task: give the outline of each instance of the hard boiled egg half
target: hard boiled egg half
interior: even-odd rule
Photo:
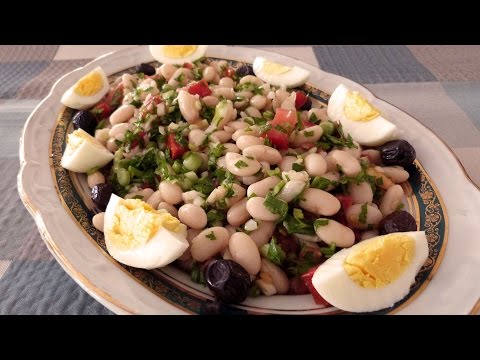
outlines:
[[[185,63],[192,63],[200,58],[204,57],[207,49],[207,45],[149,45],[150,52],[154,59],[155,59],[161,63],[166,64],[182,65]]]
[[[293,88],[304,84],[307,80],[311,72],[296,66],[289,66],[268,60],[268,59],[261,57],[256,57],[253,63],[253,70],[256,76],[265,82],[275,86],[282,86],[288,88]]]
[[[345,85],[340,84],[332,94],[329,100],[327,110],[327,114],[330,119],[341,124],[343,128],[345,135],[349,134],[356,141],[361,145],[370,146],[377,146],[398,138],[398,130],[396,126],[381,116],[379,111],[371,104],[358,92],[349,90]]]
[[[428,244],[424,231],[393,233],[372,238],[361,242],[351,247],[340,251],[318,267],[312,279],[312,283],[320,295],[328,302],[339,309],[352,312],[370,312],[390,307],[403,298],[408,294],[417,274],[428,256]]]
[[[66,169],[75,172],[84,173],[96,167],[102,167],[109,163],[115,156],[96,139],[82,129],[77,129],[67,136],[67,141],[65,150],[61,160],[61,166]]]
[[[112,194],[105,212],[104,233],[107,250],[114,259],[126,265],[146,269],[152,269],[165,266],[172,262],[182,255],[189,245],[186,239],[187,232],[184,224],[164,210],[156,210],[144,201],[137,199],[124,199]]]
[[[65,92],[61,99],[62,104],[71,108],[79,110],[84,110],[90,108],[101,100],[108,92],[110,88],[107,77],[104,71],[101,67],[98,67],[86,75],[79,80]]]

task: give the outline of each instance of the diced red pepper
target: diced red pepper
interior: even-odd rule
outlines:
[[[346,194],[337,194],[336,196],[339,201],[340,201],[343,211],[345,212],[352,206],[353,200],[351,196]]]
[[[175,160],[181,157],[187,150],[187,148],[178,143],[175,139],[175,134],[168,134],[167,137],[166,144],[170,151],[171,159]]]
[[[191,63],[184,63],[182,67],[187,69],[191,69],[193,68],[193,64]]]
[[[93,112],[97,117],[99,119],[103,119],[108,117],[113,112],[112,109],[109,104],[105,101],[101,101],[101,102],[96,104],[92,110],[92,114]]]
[[[305,284],[308,288],[309,291],[312,295],[316,304],[323,305],[326,307],[330,307],[331,306],[318,292],[313,285],[312,280],[314,274],[318,267],[319,266],[314,266],[316,267],[313,267],[307,272],[301,276],[301,277]]]
[[[300,110],[302,107],[307,101],[307,96],[304,92],[300,91],[296,91],[295,94],[296,94],[295,101],[295,106],[297,110]]]
[[[235,69],[229,67],[225,69],[225,75],[226,77],[233,78],[236,72]]]
[[[281,126],[289,135],[293,131],[297,123],[297,115],[296,111],[287,110],[285,109],[277,108],[274,119],[270,123],[273,130],[277,126]]]
[[[290,279],[289,280],[289,292],[287,292],[291,295],[301,295],[310,293],[308,288],[303,280],[300,276],[297,276]]]
[[[287,150],[289,146],[289,136],[285,133],[282,132],[275,129],[271,129],[262,136],[268,138],[272,144],[272,146],[279,150]]]
[[[203,79],[193,84],[188,87],[188,92],[193,95],[198,95],[202,98],[211,95],[212,92],[207,83],[206,80]]]

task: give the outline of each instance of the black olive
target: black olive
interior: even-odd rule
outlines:
[[[91,198],[94,204],[99,210],[104,211],[105,211],[113,191],[112,185],[104,183],[103,184],[99,184],[94,186],[91,191]]]
[[[386,143],[378,148],[380,152],[382,161],[384,165],[388,166],[395,165],[406,167],[412,164],[416,158],[416,154],[415,150],[411,144],[404,140],[394,140]]]
[[[307,96],[306,101],[302,107],[301,106],[300,110],[310,110],[312,106],[312,102],[309,96]]]
[[[142,63],[136,67],[136,73],[142,73],[148,76],[151,76],[156,74],[156,71],[154,67],[150,65],[145,63]]]
[[[380,235],[390,234],[388,233],[402,232],[417,231],[417,225],[415,220],[411,214],[406,211],[396,211],[391,214],[382,219],[382,220],[379,224],[378,230]]]
[[[241,303],[247,298],[251,284],[250,275],[244,268],[234,261],[230,260],[212,260],[205,269],[205,278],[208,286],[218,300],[224,303]]]
[[[94,114],[89,111],[83,110],[77,112],[74,116],[72,121],[75,129],[79,129],[80,128],[88,133],[93,136],[94,136],[96,126],[98,125],[98,122]]]
[[[236,70],[236,74],[240,77],[243,77],[249,75],[255,75],[253,69],[254,68],[250,65],[243,65]]]

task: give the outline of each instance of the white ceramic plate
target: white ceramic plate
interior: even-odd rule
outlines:
[[[221,307],[214,305],[207,290],[191,282],[187,275],[171,266],[155,274],[141,270],[123,267],[110,258],[102,248],[101,234],[94,229],[82,193],[82,179],[59,169],[58,161],[64,145],[64,135],[68,132],[71,112],[60,104],[60,97],[74,82],[97,66],[102,66],[108,75],[115,74],[143,62],[153,61],[147,46],[123,50],[103,56],[61,78],[53,87],[51,92],[32,113],[25,126],[20,145],[21,169],[18,176],[18,188],[23,202],[34,218],[46,245],[61,265],[78,284],[97,300],[118,314],[174,314],[218,312],[227,313],[271,313],[318,314],[332,311],[319,308],[309,295],[265,297],[249,300],[241,306]],[[477,281],[480,276],[480,243],[477,238],[480,231],[480,192],[467,177],[463,168],[451,151],[438,137],[415,119],[391,105],[377,98],[362,86],[342,77],[330,74],[305,63],[278,54],[238,47],[210,46],[207,53],[208,57],[251,63],[255,57],[260,55],[285,63],[302,67],[311,71],[309,85],[330,94],[341,83],[360,91],[403,131],[402,137],[415,146],[420,163],[417,184],[413,185],[416,196],[412,197],[411,212],[418,211],[417,220],[429,235],[430,250],[429,263],[425,265],[422,278],[413,286],[410,298],[393,309],[400,314],[465,314],[478,312],[480,292]]]

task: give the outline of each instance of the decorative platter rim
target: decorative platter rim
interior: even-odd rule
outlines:
[[[108,54],[94,60],[85,66],[65,75],[53,87],[51,92],[32,113],[26,123],[22,136],[20,150],[21,168],[18,178],[18,186],[21,198],[27,208],[34,217],[41,233],[49,249],[62,266],[79,285],[95,298],[113,311],[119,313],[152,313],[157,312],[151,306],[151,298],[149,303],[136,304],[129,299],[121,299],[106,288],[104,283],[87,271],[82,272],[79,268],[78,249],[66,249],[66,245],[58,240],[57,234],[52,235],[52,220],[50,216],[46,216],[46,211],[38,201],[38,196],[32,196],[33,186],[26,179],[26,173],[33,168],[42,178],[45,176],[39,165],[42,161],[38,161],[40,156],[28,150],[28,140],[31,136],[35,127],[38,131],[39,124],[35,124],[32,120],[37,118],[48,108],[57,108],[56,114],[63,114],[64,110],[58,100],[62,91],[61,86],[65,87],[69,82],[68,78],[79,76],[74,74],[81,71],[85,72],[95,66],[108,64],[116,61],[117,65],[116,72],[131,67],[136,63],[132,63],[120,69],[122,63],[119,59],[126,59],[130,53],[141,59],[145,59],[145,50],[140,48],[132,48]],[[315,74],[315,83],[322,82],[322,84],[331,87],[326,91],[331,93],[332,87],[335,83],[343,82],[350,86],[358,88],[371,100],[378,103],[384,108],[385,107],[399,111],[404,118],[411,116],[376,98],[367,90],[359,85],[341,77],[323,72],[323,71],[301,62],[281,55],[245,48],[220,46],[214,47],[217,53],[230,56],[224,57],[213,54],[206,55],[249,62],[247,57],[254,53],[258,55],[263,54],[279,60],[288,61],[307,68]],[[440,194],[431,180],[429,181],[427,173],[421,170],[421,174],[426,174],[426,183],[432,183],[433,192],[438,198],[438,204],[445,218],[443,244],[439,249],[430,273],[427,278],[420,284],[420,288],[424,288],[437,269],[444,254],[449,233],[446,208],[442,203]],[[458,172],[463,172],[464,176],[462,180],[472,186],[472,196],[480,198],[480,194],[466,174],[460,163],[445,143],[420,123],[415,120],[431,136],[442,144],[444,149],[456,164]],[[51,170],[50,182],[46,187],[51,190],[53,186],[58,197],[52,206],[58,210],[59,201],[62,209],[71,209],[65,202],[64,193],[59,189],[54,166],[47,168]],[[49,125],[48,143],[50,147],[62,115],[58,119],[54,116],[44,122]],[[179,313],[175,301],[162,296],[165,303],[160,312],[165,313]],[[477,292],[477,298],[472,297],[472,305],[469,312],[476,311],[478,296]],[[48,165],[53,164],[55,152],[49,151]],[[117,264],[103,251],[104,258],[108,258],[111,264],[115,263],[123,272],[127,272]],[[411,298],[419,296],[422,289],[418,289]],[[87,253],[93,249],[83,249]],[[315,87],[324,89],[320,84]],[[99,245],[95,243],[97,253]],[[109,75],[113,72],[106,69]],[[73,250],[74,256],[73,261],[71,254]],[[397,313],[401,308],[394,309]],[[136,278],[137,286],[140,281]],[[412,308],[411,303],[407,308]],[[59,104],[53,104],[55,100]],[[88,234],[84,230],[83,235]],[[105,263],[100,267],[106,267]],[[136,287],[132,282],[131,286]],[[135,277],[127,275],[131,278]]]

